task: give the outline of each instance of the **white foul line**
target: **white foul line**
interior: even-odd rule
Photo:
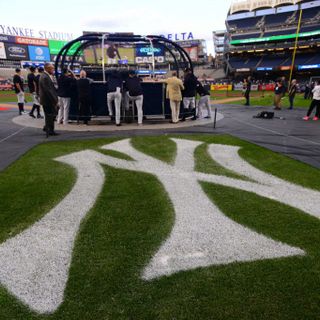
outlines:
[[[239,120],[235,118],[231,117],[234,120],[241,123],[249,125],[253,127],[274,133],[281,136],[287,137],[298,140],[305,142],[307,142],[312,144],[319,145],[320,147],[320,143],[315,142],[310,140],[302,139],[304,138],[299,138],[289,135],[285,134],[269,129],[262,127],[249,123],[248,123],[244,121]]]
[[[22,128],[10,135],[6,137],[1,140],[0,139],[0,143],[1,143],[7,140],[16,135],[25,129],[27,127],[23,127],[25,128]]]

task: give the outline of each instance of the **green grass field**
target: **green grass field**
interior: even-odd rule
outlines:
[[[272,92],[252,92],[250,100],[250,104],[253,106],[273,106],[274,96]],[[236,104],[242,105],[245,103],[245,99],[242,96],[240,92],[226,92],[218,94],[212,91],[211,95],[212,99],[217,100],[239,97],[239,100],[230,102],[222,102],[222,104],[233,104],[238,105]],[[303,94],[297,94],[294,101],[294,107],[305,108],[309,108],[310,104],[311,104],[311,100],[305,100]],[[287,94],[282,100],[282,108],[288,108],[290,104],[289,105],[289,100]]]
[[[17,98],[15,93],[13,92],[15,91],[0,91],[0,103],[17,102]],[[32,100],[31,94],[27,93],[26,92],[25,97],[28,102],[31,102]]]
[[[8,320],[55,319],[77,320],[124,319],[168,320],[245,319],[314,320],[320,318],[320,221],[296,209],[247,192],[202,182],[202,187],[213,202],[229,217],[239,223],[276,240],[299,247],[307,252],[306,256],[215,266],[180,273],[148,282],[140,279],[141,270],[170,232],[174,219],[173,208],[161,183],[152,175],[105,167],[106,183],[94,207],[83,222],[77,238],[64,302],[53,315],[39,315],[29,310],[0,286],[0,319]],[[42,144],[34,148],[0,174],[0,243],[17,234],[35,222],[58,203],[71,189],[76,179],[75,171],[71,167],[52,160],[59,156],[85,149],[100,150],[99,147],[116,139],[81,141],[53,142]],[[179,136],[205,142],[196,151],[196,170],[239,178],[237,174],[221,167],[210,158],[205,144],[214,143],[242,146],[240,155],[257,168],[298,184],[320,190],[320,172],[315,168],[229,136]],[[166,136],[156,137],[134,137],[132,144],[139,150],[169,163],[173,161],[177,146]],[[112,152],[112,156],[127,158],[123,155]]]

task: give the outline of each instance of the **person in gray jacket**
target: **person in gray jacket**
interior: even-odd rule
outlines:
[[[45,126],[43,129],[46,133],[47,137],[50,135],[58,135],[54,130],[54,120],[57,114],[58,106],[58,98],[56,89],[54,85],[53,79],[54,71],[54,67],[51,63],[47,63],[43,66],[45,71],[40,75],[39,84],[40,102],[43,108],[45,115]]]

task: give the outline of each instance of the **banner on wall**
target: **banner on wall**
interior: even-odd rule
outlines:
[[[136,57],[149,57],[153,55],[156,57],[160,56],[163,57],[164,55],[164,48],[159,46],[154,46],[153,48],[150,46],[143,44],[139,44],[137,45],[136,46]]]
[[[190,57],[191,61],[196,62],[198,61],[198,47],[187,47],[183,49],[187,52]]]
[[[29,60],[28,49],[29,48],[25,45],[21,45],[12,43],[5,43],[5,46],[7,59],[20,60]]]
[[[63,47],[68,43],[67,41],[53,40],[48,40],[48,47],[49,45],[50,54],[54,55],[58,55],[58,54]],[[72,55],[76,52],[77,48],[81,45],[78,43],[76,43],[69,49],[68,54],[68,55]]]
[[[217,85],[211,85],[211,90],[214,91],[223,91],[225,90],[232,91],[232,85],[221,85],[223,84],[219,85],[219,84]]]
[[[74,62],[79,63],[85,62],[84,61],[84,57],[82,56],[76,56],[75,60],[74,61]],[[56,61],[57,55],[50,55],[50,61],[54,62]],[[72,60],[72,56],[66,56],[65,61],[67,62],[71,62]]]
[[[16,38],[15,42],[21,44],[31,45],[36,46],[43,46],[48,47],[48,40],[44,39],[31,38],[21,37],[16,37]]]
[[[268,84],[264,85],[259,85],[259,91],[274,91],[275,85],[273,84]]]
[[[13,36],[8,35],[0,34],[0,41],[2,42],[6,42],[15,43],[15,37]]]
[[[5,46],[3,42],[0,42],[0,59],[6,59],[6,53]]]
[[[48,47],[36,46],[28,46],[30,60],[35,61],[50,61],[50,54],[49,49]]]

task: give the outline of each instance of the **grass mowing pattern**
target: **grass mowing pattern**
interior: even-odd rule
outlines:
[[[97,203],[83,222],[76,242],[68,285],[65,294],[65,302],[55,314],[49,316],[37,315],[30,312],[0,287],[0,319],[164,319],[314,319],[318,319],[320,312],[320,262],[319,256],[320,224],[319,220],[290,207],[246,192],[202,182],[204,190],[226,215],[238,222],[270,237],[304,249],[308,256],[227,265],[184,272],[150,282],[144,282],[139,278],[143,268],[169,233],[173,223],[173,209],[161,184],[151,175],[105,167],[106,183]],[[35,148],[0,175],[0,236],[1,241],[27,227],[53,207],[71,188],[75,178],[74,169],[51,160],[55,157],[88,148],[98,150],[100,146],[116,139],[101,139],[90,141],[78,141],[43,144]],[[319,171],[306,165],[229,136],[209,136],[178,136],[210,143],[228,144],[244,146],[241,156],[257,167],[271,173],[281,170],[277,175],[293,182],[303,178],[303,186],[319,186]],[[164,161],[172,162],[176,150],[167,136],[158,137],[134,138],[133,145],[141,150]],[[203,157],[204,146],[197,149],[197,163],[202,171],[206,171],[205,161],[208,161],[208,172],[219,174],[231,174]],[[44,179],[52,184],[45,189]],[[41,197],[31,197],[32,191]]]

